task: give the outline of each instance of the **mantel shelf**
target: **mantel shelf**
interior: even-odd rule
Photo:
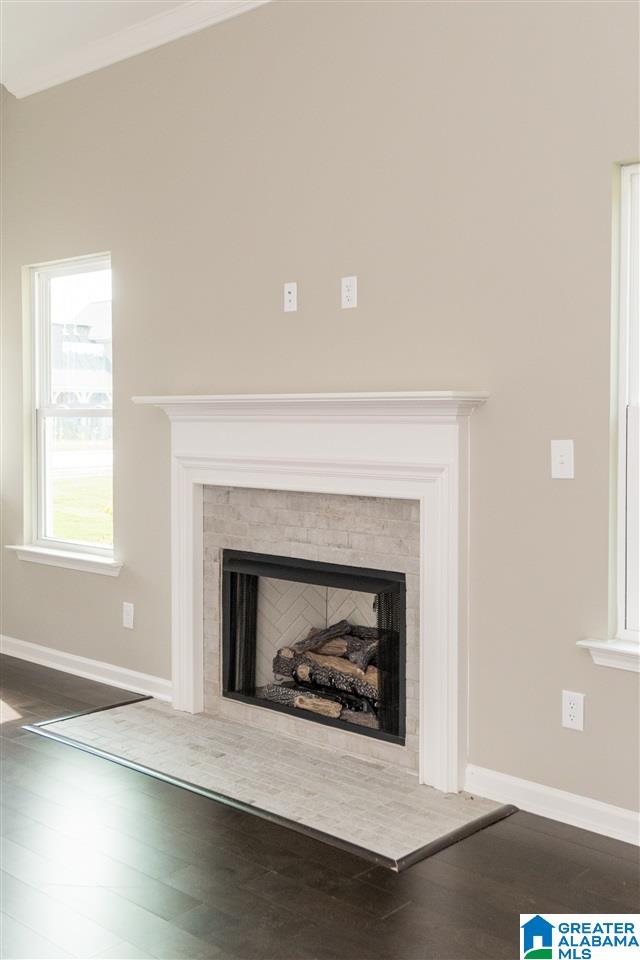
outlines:
[[[331,420],[352,422],[356,420],[373,421],[402,421],[449,420],[468,416],[488,399],[488,393],[479,391],[417,391],[409,392],[333,393],[306,394],[206,395],[184,396],[137,396],[132,398],[134,403],[158,406],[173,420],[211,419],[228,420]]]

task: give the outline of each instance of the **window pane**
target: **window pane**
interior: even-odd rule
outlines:
[[[112,393],[111,366],[111,270],[103,269],[52,276],[49,283],[51,335],[50,339],[51,395],[48,402],[70,406],[81,404],[93,406],[110,406]]]
[[[640,631],[640,547],[638,533],[640,525],[640,407],[636,405],[629,405],[627,412],[627,468],[626,485],[627,493],[626,516],[626,596],[625,625],[627,630],[636,632]]]
[[[45,467],[44,502],[45,536],[54,539],[110,547],[113,542],[112,513],[112,418],[99,416],[75,417],[47,417],[45,423]]]
[[[629,267],[629,299],[628,342],[629,370],[628,399],[631,404],[639,405],[640,401],[640,245],[640,166],[630,179]]]

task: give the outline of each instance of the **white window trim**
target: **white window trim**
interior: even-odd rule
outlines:
[[[613,636],[608,641],[589,639],[578,641],[578,645],[589,650],[595,664],[640,673],[640,634],[627,628],[627,548],[629,533],[627,522],[627,478],[628,472],[627,411],[631,400],[630,391],[632,377],[638,378],[638,358],[630,349],[629,335],[633,309],[637,310],[637,303],[632,303],[630,279],[631,265],[640,255],[637,232],[632,235],[630,219],[631,178],[640,172],[640,163],[621,165],[619,187],[619,214],[614,235],[614,286],[613,309],[614,322],[613,417],[615,444],[612,484],[614,499],[612,515],[612,549],[611,553],[612,577]],[[633,529],[632,534],[637,539],[633,548],[637,550],[638,529]],[[632,374],[632,364],[637,366]]]
[[[628,602],[626,550],[630,534],[627,522],[627,482],[630,443],[627,413],[631,414],[632,389],[638,378],[638,367],[639,359],[630,342],[630,332],[633,319],[633,312],[639,309],[639,290],[632,291],[631,276],[632,264],[637,262],[640,255],[640,246],[637,229],[632,232],[630,218],[631,179],[640,175],[640,164],[632,164],[621,167],[620,206],[620,248],[618,324],[617,433],[617,456],[616,579],[616,639],[640,644],[640,631],[627,629],[627,606]],[[632,550],[638,550],[638,530],[631,530]]]
[[[588,639],[578,641],[578,646],[588,649],[595,665],[610,667],[636,672],[640,672],[640,648],[636,642],[613,639],[609,641],[602,641]]]
[[[58,417],[87,416],[113,416],[112,408],[81,406],[68,407],[40,405],[40,390],[49,397],[49,338],[38,322],[37,299],[47,295],[46,276],[85,272],[87,268],[99,264],[110,267],[110,253],[102,253],[61,261],[54,261],[25,268],[28,279],[26,292],[25,317],[28,326],[27,347],[30,353],[31,392],[27,400],[30,406],[31,442],[27,457],[30,467],[28,488],[25,492],[25,543],[5,546],[22,560],[112,576],[118,576],[123,565],[121,561],[114,559],[114,548],[44,537],[43,525],[45,513],[43,500],[45,493],[44,475],[45,461],[43,448],[44,433],[39,420],[50,413]]]
[[[7,545],[6,549],[14,551],[20,560],[39,563],[110,576],[118,576],[124,563],[111,558],[83,552],[75,552],[71,550],[60,550],[52,548],[28,544],[26,545]]]

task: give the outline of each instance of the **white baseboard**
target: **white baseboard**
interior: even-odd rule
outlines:
[[[631,810],[470,764],[466,767],[465,790],[502,803],[511,803],[529,812],[640,846],[640,814]],[[139,672],[4,635],[0,635],[0,651],[4,654],[85,678],[168,701],[172,700],[171,681]]]
[[[511,803],[526,811],[574,826],[640,846],[640,814],[634,811],[491,770],[468,764],[466,771],[465,790],[499,802]]]
[[[168,701],[172,699],[171,681],[114,665],[0,634],[0,652],[4,654],[78,676]]]

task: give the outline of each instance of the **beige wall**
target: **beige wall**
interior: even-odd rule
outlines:
[[[19,540],[22,520],[21,371],[19,281],[21,265],[109,249],[113,256],[116,395],[116,539],[125,567],[119,580],[28,564],[4,555],[4,633],[165,677],[169,675],[169,518],[168,423],[160,412],[131,405],[133,394],[394,389],[489,389],[492,400],[473,420],[470,756],[474,763],[624,806],[638,805],[637,686],[631,673],[595,667],[576,639],[607,634],[609,328],[611,185],[613,163],[638,156],[637,9],[635,3],[278,3],[20,102],[5,97],[4,324],[5,543]],[[548,451],[551,437],[575,437],[577,476],[574,482],[550,481]],[[586,692],[586,729],[582,735],[559,727],[561,688]],[[353,272],[359,275],[360,308],[345,315],[337,309],[338,277]],[[296,278],[301,310],[292,316],[281,313],[281,281]],[[136,603],[136,631],[120,628],[121,600]]]

